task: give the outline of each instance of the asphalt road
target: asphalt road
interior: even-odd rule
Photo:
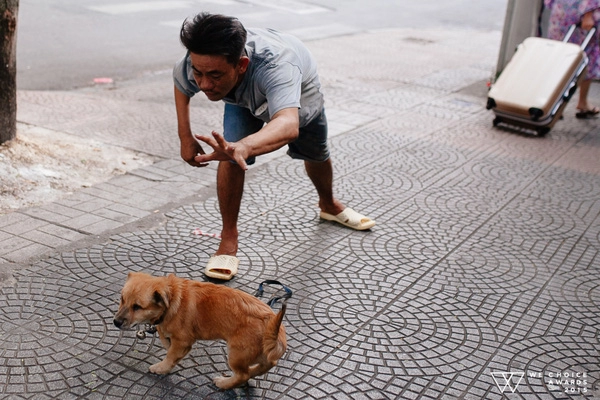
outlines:
[[[317,0],[313,1],[287,0],[158,0],[152,1],[56,0],[20,0],[17,46],[18,90],[65,90],[92,85],[95,78],[110,78],[116,80],[127,80],[145,74],[168,70],[184,52],[178,40],[178,32],[183,20],[201,11],[217,12],[237,16],[246,26],[269,27],[293,33],[305,40],[355,33],[367,30],[412,27],[451,29],[468,27],[479,30],[502,30],[507,0],[504,0],[396,0]]]

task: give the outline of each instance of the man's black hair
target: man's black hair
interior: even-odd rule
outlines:
[[[225,56],[228,63],[235,65],[243,54],[246,41],[247,33],[240,21],[236,18],[217,14],[213,14],[202,12],[194,17],[192,20],[187,19],[183,22],[180,33],[180,39],[183,45],[192,53],[203,55],[218,55]]]

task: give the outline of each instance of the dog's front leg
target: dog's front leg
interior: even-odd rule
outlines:
[[[168,336],[160,329],[158,329],[159,337],[160,340],[164,348],[167,350],[170,348],[171,342],[170,336]]]
[[[167,351],[166,358],[162,361],[149,367],[149,371],[156,374],[168,374],[172,369],[184,356],[188,354],[191,349],[191,344],[186,343],[170,338],[170,345]]]

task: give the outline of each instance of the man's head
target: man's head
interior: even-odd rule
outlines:
[[[192,20],[186,19],[183,24],[180,33],[180,39],[183,45],[192,53],[204,55],[215,55],[224,56],[230,64],[235,65],[243,54],[246,42],[247,32],[239,20],[235,18],[222,15],[205,13],[204,12],[195,16]]]
[[[223,98],[239,84],[247,68],[249,60],[244,53],[247,34],[245,28],[236,18],[206,13],[200,13],[191,20],[185,19],[180,32],[180,39],[182,43],[189,51],[195,78],[198,85],[210,100],[217,101]]]

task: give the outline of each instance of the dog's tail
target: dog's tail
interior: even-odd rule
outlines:
[[[282,306],[279,312],[271,318],[267,324],[264,334],[263,349],[268,361],[274,365],[276,364],[278,359],[285,353],[287,345],[286,342],[285,330],[281,328],[282,321],[286,311],[286,306],[285,302],[282,302]]]

